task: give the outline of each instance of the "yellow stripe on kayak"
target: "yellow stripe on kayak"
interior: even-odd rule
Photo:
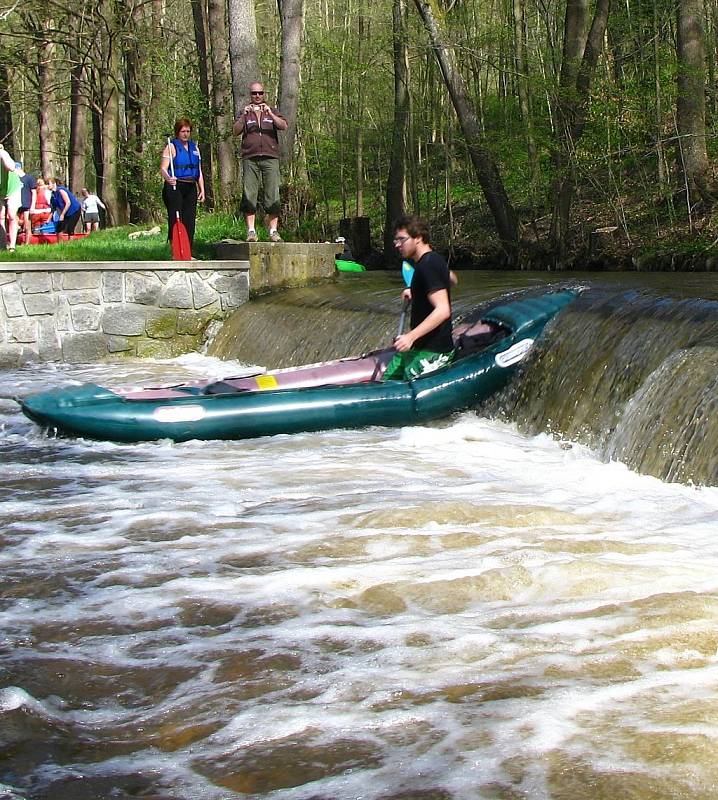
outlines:
[[[277,388],[279,384],[276,379],[273,375],[261,375],[256,378],[257,387],[260,389],[273,389]]]

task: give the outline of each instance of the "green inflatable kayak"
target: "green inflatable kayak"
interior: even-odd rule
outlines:
[[[357,357],[273,371],[242,375],[211,382],[190,382],[170,387],[111,390],[93,383],[29,395],[19,400],[23,413],[38,424],[65,434],[122,442],[168,439],[176,441],[247,438],[337,428],[358,428],[366,426],[404,426],[439,418],[476,405],[505,386],[547,323],[577,295],[572,291],[561,291],[519,300],[492,308],[473,327],[464,326],[457,358],[450,364],[410,381],[380,380],[383,372],[395,351],[390,348]],[[472,352],[466,343],[472,341],[471,330],[483,331],[472,340],[488,346]]]
[[[340,259],[336,257],[335,262],[337,271],[348,272],[361,272],[365,271],[365,267],[361,264],[354,261]]]

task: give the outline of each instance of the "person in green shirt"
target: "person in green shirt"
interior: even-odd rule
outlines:
[[[7,250],[14,251],[18,228],[18,210],[21,204],[22,182],[16,171],[15,161],[5,149],[0,144],[0,201],[2,201],[2,209],[0,213],[0,222],[6,232]]]

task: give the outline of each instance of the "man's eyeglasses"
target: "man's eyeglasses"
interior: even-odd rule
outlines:
[[[395,237],[393,240],[394,246],[402,244],[412,237],[406,236],[398,236],[400,237]]]
[[[264,95],[264,91],[263,90],[261,91],[250,91],[251,95],[257,95],[259,96]]]

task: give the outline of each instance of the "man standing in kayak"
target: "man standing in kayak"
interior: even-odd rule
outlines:
[[[394,342],[397,353],[389,364],[384,375],[384,380],[407,380],[437,369],[451,362],[454,349],[452,334],[450,288],[452,283],[449,269],[444,258],[432,249],[430,242],[428,224],[416,216],[406,216],[395,222],[394,245],[402,258],[411,261],[415,267],[410,287],[404,290],[403,298],[412,302],[410,330],[398,335]]]

